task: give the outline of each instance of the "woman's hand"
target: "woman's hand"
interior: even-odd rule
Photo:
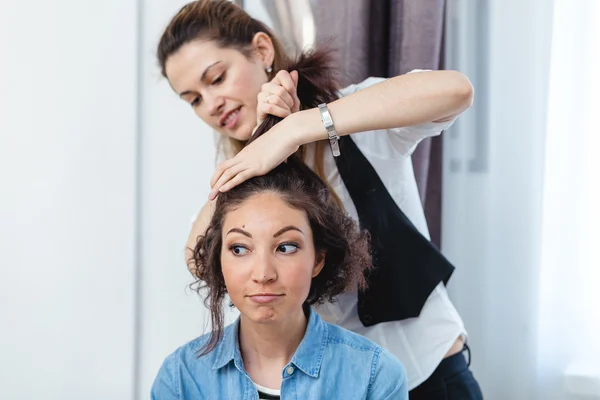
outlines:
[[[260,125],[267,115],[272,115],[284,118],[295,112],[299,111],[300,103],[297,94],[298,73],[295,71],[289,72],[281,69],[271,81],[262,85],[261,91],[257,97],[258,101],[257,110],[257,126]]]
[[[261,136],[241,150],[236,156],[218,165],[210,181],[212,189],[208,200],[214,200],[220,192],[224,192],[255,176],[263,175],[269,172],[298,150],[301,143],[299,124],[293,121],[294,117],[303,113],[303,111],[283,120]]]

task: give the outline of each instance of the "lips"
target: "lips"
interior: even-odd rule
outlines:
[[[259,293],[261,294],[257,294],[249,296],[250,299],[255,302],[261,304],[265,304],[276,301],[277,300],[283,296],[283,295],[278,294],[264,293]]]
[[[239,112],[241,108],[241,106],[225,113],[222,116],[219,120],[219,125],[226,128],[231,129],[235,126],[239,117]]]

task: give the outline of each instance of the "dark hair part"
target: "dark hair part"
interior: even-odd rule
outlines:
[[[328,185],[295,154],[265,175],[252,178],[219,196],[216,202],[215,212],[205,235],[200,237],[194,251],[194,274],[199,279],[195,282],[197,290],[207,289],[206,305],[211,311],[212,330],[210,340],[199,355],[207,354],[214,349],[222,337],[224,319],[222,307],[226,289],[221,267],[222,229],[226,214],[254,195],[267,192],[277,193],[290,207],[306,212],[312,230],[316,254],[325,254],[324,266],[320,274],[313,278],[306,303],[310,305],[331,301],[337,295],[353,288],[364,289],[366,285],[365,272],[372,268],[368,232],[360,229],[357,225],[334,200]],[[293,67],[299,72],[298,95],[302,103],[313,107],[321,102],[329,102],[336,97],[335,80],[331,77],[332,70],[327,67],[329,59],[326,52],[320,51],[302,55]],[[268,116],[255,133],[250,142],[259,137],[281,119],[277,117]]]

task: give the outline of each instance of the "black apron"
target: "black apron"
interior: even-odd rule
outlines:
[[[349,136],[339,138],[341,154],[335,159],[339,172],[356,208],[361,227],[370,232],[374,269],[367,274],[368,288],[358,293],[358,314],[361,321],[365,326],[370,326],[383,322],[401,320],[418,316],[425,302],[436,286],[442,281],[446,284],[454,269],[453,265],[445,258],[431,242],[420,233],[396,204],[372,166]]]

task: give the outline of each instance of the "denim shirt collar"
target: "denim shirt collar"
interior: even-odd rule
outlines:
[[[294,365],[306,374],[314,378],[318,378],[327,342],[328,327],[316,313],[311,308],[306,331],[304,337],[295,352],[290,363]],[[223,337],[215,349],[216,355],[213,370],[223,368],[233,360],[238,370],[244,372],[243,363],[239,346],[238,334],[239,330],[240,318],[238,317],[234,324],[224,329]]]

